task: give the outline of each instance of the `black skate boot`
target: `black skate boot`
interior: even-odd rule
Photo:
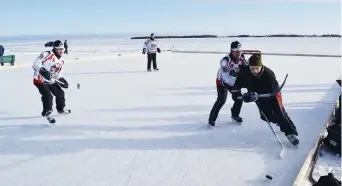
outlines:
[[[210,127],[215,127],[215,121],[208,121],[209,128]]]
[[[294,134],[290,134],[286,136],[289,141],[290,141],[292,145],[297,146],[299,144],[299,140],[297,138]]]
[[[159,69],[157,68],[155,68],[154,71],[159,71]]]
[[[71,110],[69,109],[62,109],[64,110],[60,110],[59,109],[58,114],[70,114],[71,112]]]
[[[240,124],[244,121],[243,120],[241,117],[237,116],[232,116],[231,118],[233,122]]]
[[[56,122],[56,121],[52,115],[52,111],[47,111],[49,112],[46,112],[45,116],[49,122],[50,123],[52,124]]]

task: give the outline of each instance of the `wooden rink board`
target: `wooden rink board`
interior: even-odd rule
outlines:
[[[319,153],[320,148],[323,142],[323,140],[327,131],[326,127],[330,124],[330,120],[332,119],[333,115],[333,113],[339,102],[339,100],[337,100],[335,105],[331,112],[330,116],[329,116],[327,121],[324,125],[322,131],[320,132],[315,144],[309,153],[298,174],[293,184],[293,186],[303,186],[312,185],[314,180],[313,181],[311,177],[312,172],[315,167],[317,159],[318,159]],[[335,81],[341,86],[341,79],[339,79]]]

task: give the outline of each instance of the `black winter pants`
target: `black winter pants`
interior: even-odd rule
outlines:
[[[62,88],[56,83],[50,85],[48,84],[42,84],[36,85],[41,95],[41,99],[43,106],[42,116],[45,116],[47,112],[52,111],[53,101],[53,95],[55,96],[56,106],[57,111],[63,111],[63,110],[65,106],[65,94]]]
[[[64,54],[68,54],[68,47],[65,47]]]
[[[157,68],[156,53],[147,53],[147,70],[151,70],[151,64],[153,60],[153,69],[157,69]]]
[[[272,123],[276,123],[280,126],[280,130],[286,134],[284,135],[294,134],[298,136],[298,134],[295,126],[291,119],[288,115],[283,105],[282,101],[282,97],[280,93],[279,93],[275,96],[270,98],[264,99],[260,98],[260,99],[256,101],[256,103],[259,109],[261,119],[267,122],[267,120]],[[266,118],[264,116],[265,114]]]
[[[243,100],[239,99],[236,98],[240,96],[241,96],[241,92],[232,92],[232,87],[226,87],[218,85],[217,86],[217,99],[210,113],[209,120],[210,121],[216,121],[217,118],[220,110],[225,103],[227,98],[228,91],[232,94],[232,98],[234,101],[233,107],[231,109],[231,115],[234,116],[239,116],[243,102]]]

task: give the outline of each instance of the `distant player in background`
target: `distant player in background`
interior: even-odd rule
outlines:
[[[52,93],[56,99],[56,109],[59,114],[68,114],[72,111],[65,109],[65,94],[62,88],[68,88],[68,82],[64,79],[63,74],[63,70],[64,60],[62,57],[63,50],[64,48],[63,43],[59,40],[54,42],[52,50],[41,53],[39,57],[34,61],[33,65],[34,73],[33,78],[34,76],[33,83],[38,89],[41,95],[41,99],[43,106],[43,110],[41,115],[47,118],[50,123],[54,123],[55,119],[50,115],[52,114],[53,98]]]
[[[279,126],[281,131],[284,132],[289,141],[294,145],[298,145],[299,141],[297,138],[298,134],[295,126],[291,119],[286,112],[282,102],[282,96],[280,92],[275,96],[264,98],[257,98],[256,95],[259,94],[265,94],[274,92],[278,91],[279,87],[276,77],[273,71],[267,67],[262,64],[262,58],[260,54],[253,54],[248,61],[249,65],[240,69],[240,73],[238,75],[235,83],[234,90],[239,90],[242,88],[247,88],[248,92],[242,95],[243,101],[247,103],[251,102],[255,102],[259,110],[261,119],[267,122],[275,123]]]
[[[0,46],[0,56],[4,56],[3,55],[5,51],[4,47],[1,45]],[[4,63],[1,63],[1,66],[4,66]]]
[[[64,46],[65,50],[64,49],[64,54],[68,54],[68,43],[66,39],[64,42]]]
[[[153,32],[150,37],[144,43],[142,54],[146,54],[147,52],[147,71],[151,71],[151,64],[153,61],[153,68],[156,72],[157,71],[159,70],[157,66],[156,55],[157,51],[159,54],[161,51],[159,47],[158,48],[158,44],[154,37],[154,36]]]
[[[242,94],[240,90],[233,91],[233,87],[235,83],[236,77],[239,72],[240,66],[246,66],[247,63],[242,52],[241,44],[237,41],[231,42],[231,50],[229,54],[224,57],[220,62],[220,67],[218,71],[216,80],[217,94],[217,99],[210,113],[208,124],[211,126],[214,126],[220,110],[225,103],[227,98],[228,90],[232,95],[232,99],[234,100],[234,104],[231,110],[231,117],[234,122],[241,123],[243,122],[243,119],[239,116],[243,102],[243,101],[236,98]]]

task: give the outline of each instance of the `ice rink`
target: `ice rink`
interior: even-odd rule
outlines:
[[[0,67],[1,89],[0,128],[0,185],[13,186],[96,186],[247,186],[290,186],[296,177],[308,153],[312,148],[340,93],[340,88],[335,80],[341,75],[341,58],[263,56],[264,64],[273,70],[280,84],[288,73],[288,78],[282,92],[284,106],[298,129],[300,143],[298,147],[293,147],[275,125],[273,126],[286,148],[284,159],[279,159],[280,147],[267,124],[260,119],[255,103],[243,103],[241,115],[245,122],[240,126],[230,121],[230,108],[233,103],[229,94],[226,104],[219,114],[216,128],[210,130],[205,126],[211,109],[216,99],[215,79],[220,60],[224,55],[212,54],[184,54],[164,52],[157,56],[159,72],[146,72],[146,57],[141,54],[142,40],[110,42],[101,40],[70,43],[70,54],[66,55],[65,76],[71,87],[66,90],[66,104],[73,112],[68,116],[56,116],[56,126],[51,126],[40,114],[42,110],[41,99],[38,90],[32,83],[32,63],[38,55],[46,49],[41,43],[8,44],[9,54],[16,54],[17,59],[15,68]],[[256,49],[267,52],[311,53],[324,54],[340,54],[340,39],[304,39],[238,39],[246,49]],[[159,40],[163,50],[174,47],[180,49],[229,51],[230,42],[237,38],[206,40]],[[271,175],[273,180],[265,179],[266,174]],[[77,82],[81,85],[80,90],[75,89]]]

